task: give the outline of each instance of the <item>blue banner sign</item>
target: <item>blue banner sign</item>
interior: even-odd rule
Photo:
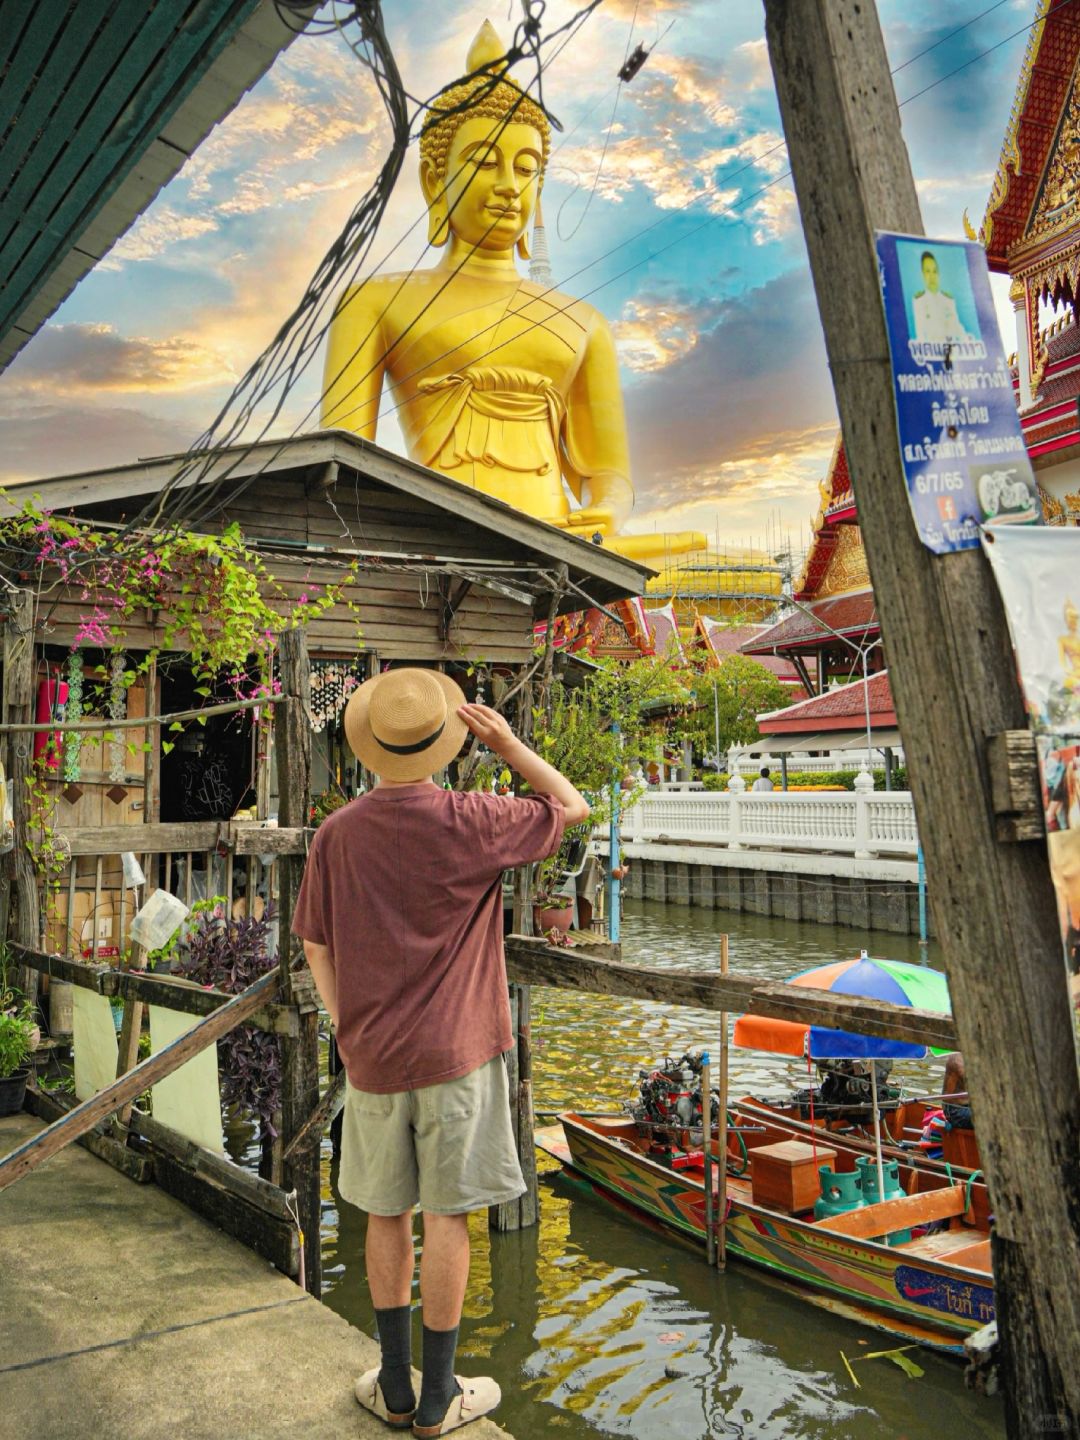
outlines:
[[[914,519],[924,544],[939,554],[977,546],[982,526],[1003,523],[1042,523],[1035,479],[1020,427],[1013,386],[996,319],[984,249],[976,242],[930,241],[923,237],[877,232],[877,249],[893,372],[900,447]]]

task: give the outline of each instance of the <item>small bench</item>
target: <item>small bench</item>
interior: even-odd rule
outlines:
[[[934,1190],[883,1201],[814,1222],[815,1226],[855,1238],[869,1239],[933,1221],[962,1215],[965,1210],[964,1185],[957,1184]]]

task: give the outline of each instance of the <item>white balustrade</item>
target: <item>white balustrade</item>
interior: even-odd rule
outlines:
[[[723,792],[693,792],[649,791],[623,815],[622,834],[626,843],[663,841],[717,845],[730,848],[791,850],[854,855],[915,855],[919,844],[912,800],[909,792],[876,793],[840,792],[810,793],[731,791]]]

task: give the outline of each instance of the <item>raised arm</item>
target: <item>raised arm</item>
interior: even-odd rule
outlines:
[[[478,704],[466,704],[457,711],[469,728],[488,748],[498,755],[525,780],[535,793],[549,795],[564,806],[567,827],[580,825],[590,817],[590,805],[568,779],[515,736],[505,718],[490,707]]]
[[[323,428],[343,428],[371,441],[375,438],[385,365],[382,287],[377,281],[369,281],[346,292],[331,323],[324,371],[321,422]]]

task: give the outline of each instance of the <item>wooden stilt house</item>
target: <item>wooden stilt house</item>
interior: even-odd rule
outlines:
[[[456,674],[468,694],[510,704],[527,721],[532,677],[551,677],[552,646],[537,648],[537,623],[642,593],[648,571],[344,432],[330,431],[216,452],[197,461],[176,457],[14,485],[0,499],[0,526],[24,514],[22,536],[0,559],[12,584],[4,609],[3,735],[16,834],[0,889],[0,921],[25,972],[73,986],[74,1031],[91,1000],[123,1001],[114,1080],[110,1053],[81,1069],[76,1032],[76,1099],[91,1106],[110,1082],[124,1088],[119,1124],[83,1130],[86,1141],[128,1169],[150,1159],[156,1179],[291,1272],[299,1265],[298,1240],[281,1192],[297,1189],[309,1289],[318,1287],[318,1141],[333,1100],[319,1100],[317,1007],[288,944],[278,943],[278,983],[245,1004],[243,1017],[282,1044],[282,1093],[259,1181],[230,1162],[179,1105],[148,1116],[130,1104],[143,1090],[137,1071],[144,1004],[150,1008],[153,1055],[143,1065],[167,1066],[214,1042],[198,1038],[228,997],[144,970],[146,954],[131,918],[155,890],[168,891],[185,905],[222,895],[226,917],[256,916],[272,901],[285,938],[317,795],[327,807],[351,796],[365,783],[340,736],[340,716],[352,686],[390,664],[436,665]],[[265,632],[273,667],[250,696],[219,683],[187,653],[195,645],[176,620],[193,587],[214,585],[212,572],[162,563],[161,535],[180,533],[241,540],[265,604],[281,618]],[[128,562],[141,553],[160,584],[151,599],[110,614],[99,562],[92,591],[77,561],[80,535],[126,537]],[[67,1115],[70,1103],[36,1092],[33,1102],[48,1118]]]

